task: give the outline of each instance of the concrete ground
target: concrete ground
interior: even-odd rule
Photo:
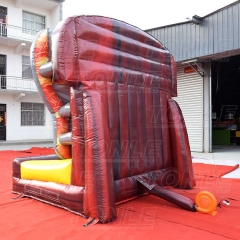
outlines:
[[[193,162],[203,163],[207,164],[226,165],[235,166],[233,165],[240,164],[240,146],[214,146],[213,148],[213,152],[211,153],[204,153],[192,152]],[[31,148],[32,147],[49,147],[49,148],[53,147],[53,141],[51,140],[46,140],[34,141],[28,140],[30,141],[8,141],[6,142],[0,141],[0,151],[3,150],[26,150]],[[240,178],[240,168],[239,168],[233,172],[222,177],[226,178]]]
[[[23,141],[0,141],[0,151],[3,150],[26,150],[31,148],[32,147],[47,147],[52,148],[53,146],[53,140],[25,140]]]
[[[213,152],[211,153],[202,153],[192,152],[193,162],[205,163],[206,164],[226,165],[233,166],[237,164],[240,164],[240,146],[235,146],[231,145],[233,146],[213,146]],[[225,178],[240,178],[240,168],[238,168],[238,169],[222,177]]]

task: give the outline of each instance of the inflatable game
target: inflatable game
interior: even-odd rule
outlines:
[[[30,197],[62,208],[87,218],[86,226],[99,222],[104,223],[117,218],[116,205],[146,194],[151,194],[171,202],[187,210],[196,211],[195,203],[190,199],[167,189],[165,186],[190,189],[195,186],[190,149],[185,123],[179,105],[171,98],[177,96],[176,64],[170,52],[157,40],[143,31],[124,22],[109,18],[97,16],[74,16],[60,22],[53,31],[43,30],[36,36],[31,48],[31,60],[34,79],[41,97],[45,105],[52,114],[53,121],[55,154],[28,158],[16,158],[13,163],[13,192],[26,197]]]

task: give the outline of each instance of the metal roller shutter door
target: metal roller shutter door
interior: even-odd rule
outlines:
[[[191,151],[199,152],[203,152],[203,78],[196,72],[184,74],[184,67],[189,66],[187,65],[184,66],[178,66],[177,73],[177,77],[178,85],[177,83],[178,93],[178,97],[174,98],[178,103],[183,113],[188,133],[190,143]]]

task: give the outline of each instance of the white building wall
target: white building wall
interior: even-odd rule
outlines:
[[[6,104],[7,110],[7,114],[6,139],[7,141],[14,140],[28,140],[33,139],[31,140],[46,139],[51,139],[53,138],[52,121],[52,117],[50,113],[48,111],[46,107],[45,109],[45,126],[21,126],[21,102],[27,102],[42,103],[41,99],[38,94],[35,94],[27,95],[19,100],[18,102],[14,101],[14,94],[10,94],[1,92],[0,104]],[[4,99],[4,102],[1,100]]]
[[[15,26],[22,27],[22,11],[27,11],[38,14],[46,17],[46,27],[51,27],[49,28],[56,27],[51,23],[53,22],[56,23],[56,17],[55,15],[53,21],[52,21],[51,17],[51,11],[46,10],[35,6],[25,4],[21,4],[21,7],[16,7],[15,2],[16,1],[10,0],[0,0],[0,6],[7,7],[8,9],[8,24],[11,25]]]
[[[23,22],[18,20],[23,18],[22,17],[21,9],[16,8],[13,0],[0,0],[0,6],[7,7],[8,22],[6,22],[10,25],[18,26],[21,27]]]
[[[50,26],[53,30],[59,22],[60,12],[60,11],[59,7],[55,8],[51,11],[51,19],[52,23],[51,21],[51,26]]]
[[[22,77],[22,55],[29,56],[30,54],[29,49],[26,49],[22,50],[20,54],[15,54],[14,49],[13,47],[6,46],[0,45],[0,53],[1,55],[5,55],[7,56],[6,65],[6,75],[10,76],[21,77]]]
[[[6,75],[13,76],[17,76],[16,74],[18,73],[19,69],[18,63],[18,59],[16,57],[15,59],[14,48],[6,46],[4,46],[0,45],[0,53],[1,55],[5,55],[7,56],[6,63]]]
[[[6,41],[4,35],[0,40],[0,55],[7,55],[6,72],[7,77],[12,77],[17,80],[22,77],[22,55],[29,56],[30,54],[30,41],[34,35],[25,34],[22,31],[22,13],[24,10],[44,16],[46,20],[46,26],[53,29],[59,21],[59,7],[56,7],[51,10],[46,10],[47,7],[57,5],[57,4],[43,0],[42,7],[33,6],[29,4],[21,3],[17,8],[14,0],[0,0],[0,6],[7,7],[7,13],[8,17],[7,35]],[[25,96],[18,101],[14,101],[21,91],[17,91],[13,88],[9,92],[8,90],[0,89],[0,104],[6,104],[7,109],[6,110],[7,117],[6,124],[6,141],[15,140],[36,140],[53,139],[53,131],[52,116],[45,107],[45,126],[21,126],[21,102],[43,103],[38,93],[33,91],[25,92]],[[16,48],[22,41],[21,39],[26,40],[26,47],[22,49],[19,53],[16,53]],[[40,3],[32,0],[32,3],[40,6]],[[9,78],[7,81],[7,87],[9,83]],[[43,3],[49,4],[48,6]],[[28,37],[24,36],[28,35]]]

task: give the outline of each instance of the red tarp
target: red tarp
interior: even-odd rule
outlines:
[[[194,175],[204,176],[215,177],[221,177],[233,171],[238,168],[239,168],[239,164],[237,164],[233,166],[215,165],[200,163],[193,163]]]
[[[240,233],[240,179],[218,179],[214,177],[196,175],[197,187],[191,190],[187,190],[171,189],[193,199],[200,190],[207,190],[212,192],[220,202],[223,193],[225,198],[229,200],[231,205],[227,207],[217,208],[217,215],[214,216],[191,212],[181,209],[170,203],[150,195],[138,198],[132,201],[117,206],[118,218],[114,221],[107,224],[99,224],[86,228],[82,226],[86,221],[86,219],[66,211],[32,199],[24,198],[13,200],[11,199],[17,195],[11,193],[12,183],[11,184],[12,172],[12,160],[16,157],[30,156],[53,153],[51,149],[40,149],[34,148],[27,151],[0,151],[1,162],[0,175],[0,191],[1,195],[0,202],[0,233],[1,239],[122,239],[174,239],[178,238],[183,239],[239,239]],[[196,172],[211,172],[213,165],[201,164],[194,164],[194,168]],[[230,170],[228,166],[221,166],[219,172],[219,174]]]

